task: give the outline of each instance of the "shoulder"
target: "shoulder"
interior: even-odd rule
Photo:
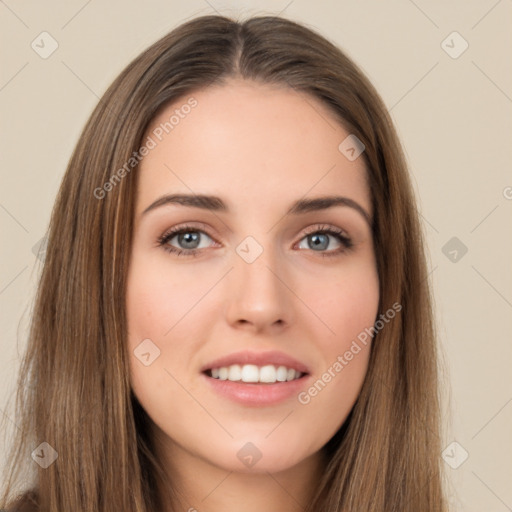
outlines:
[[[27,491],[21,495],[19,497],[9,504],[5,511],[0,511],[1,512],[37,512],[39,509],[37,496],[37,492],[32,490],[33,491]]]

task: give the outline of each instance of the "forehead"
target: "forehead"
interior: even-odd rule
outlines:
[[[154,146],[143,159],[139,168],[138,207],[139,212],[161,194],[175,192],[223,195],[231,209],[235,210],[244,205],[258,207],[290,203],[300,197],[324,195],[338,193],[356,200],[370,212],[371,206],[363,157],[350,161],[339,149],[340,144],[350,135],[327,107],[316,98],[287,87],[235,80],[225,84],[203,89],[183,97],[164,108],[152,122],[145,136],[153,140]]]

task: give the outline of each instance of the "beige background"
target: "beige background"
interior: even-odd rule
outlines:
[[[429,246],[431,278],[435,294],[440,340],[446,364],[445,400],[445,455],[454,512],[504,512],[512,509],[512,381],[511,377],[512,349],[510,337],[512,313],[512,181],[511,166],[512,104],[512,4],[511,0],[467,1],[318,1],[294,0],[224,2],[211,0],[134,2],[108,1],[4,1],[0,2],[2,63],[0,77],[2,185],[0,190],[1,258],[0,283],[1,336],[0,412],[11,419],[14,411],[5,403],[13,389],[39,266],[33,249],[45,232],[54,199],[66,165],[84,123],[103,92],[124,66],[142,50],[186,19],[201,14],[279,14],[310,25],[341,46],[365,71],[388,105],[405,148],[420,205]],[[31,48],[31,42],[40,44],[43,30],[58,42],[58,49],[45,60]],[[465,41],[470,45],[458,58],[451,58],[462,49]],[[455,236],[460,247],[447,244]],[[460,243],[468,248],[463,256]],[[463,462],[464,449],[469,457]]]

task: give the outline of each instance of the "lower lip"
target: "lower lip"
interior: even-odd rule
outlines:
[[[293,396],[297,396],[301,390],[305,387],[305,382],[309,379],[310,375],[305,375],[301,378],[290,381],[267,384],[237,382],[226,380],[215,379],[203,373],[202,376],[213,389],[219,394],[234,401],[244,405],[255,406],[267,406],[280,403],[288,399]]]

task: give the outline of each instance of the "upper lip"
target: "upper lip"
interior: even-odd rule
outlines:
[[[259,366],[271,365],[280,366],[285,366],[288,368],[292,368],[301,372],[309,374],[309,369],[306,365],[292,357],[280,351],[272,351],[258,352],[245,350],[233,353],[219,358],[206,364],[201,369],[201,373],[214,368],[227,367],[236,364],[242,365],[247,364],[253,364]]]

